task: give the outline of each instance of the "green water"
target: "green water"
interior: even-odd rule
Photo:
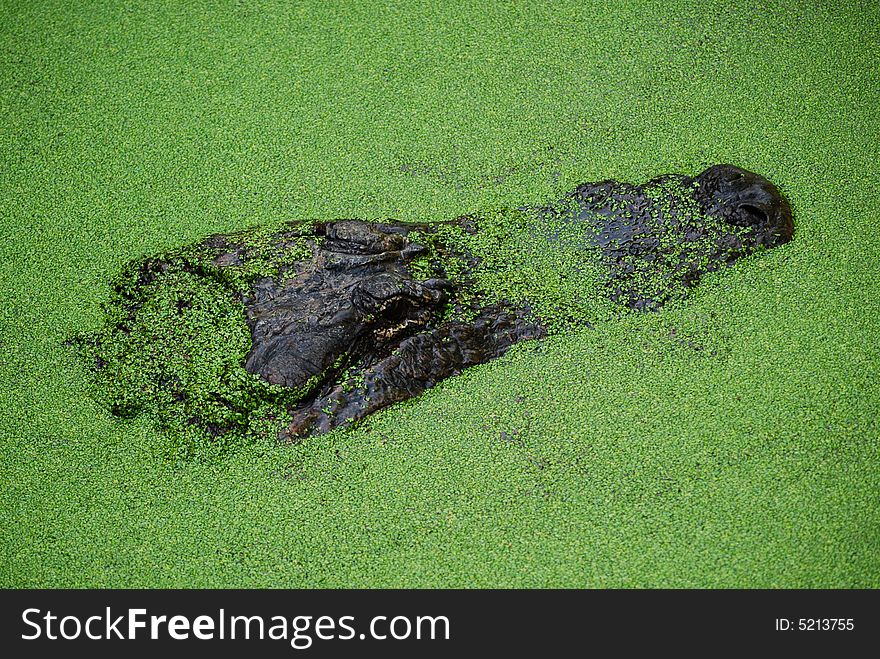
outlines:
[[[0,259],[0,583],[4,586],[880,586],[879,287],[880,256],[880,11],[791,2],[473,3],[186,3],[6,3],[0,7]],[[214,461],[168,462],[162,436],[145,420],[114,420],[89,396],[85,374],[61,344],[71,334],[96,330],[110,279],[128,259],[181,246],[207,235],[285,219],[348,217],[424,221],[553,200],[580,182],[612,177],[637,182],[671,170],[693,175],[714,162],[728,162],[759,172],[779,185],[795,209],[795,241],[708,278],[688,297],[655,314],[636,315],[516,348],[506,357],[444,382],[422,396],[379,413],[362,426],[288,447],[259,442]]]

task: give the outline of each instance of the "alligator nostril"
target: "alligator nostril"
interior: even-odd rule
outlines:
[[[762,209],[750,204],[742,204],[737,208],[737,212],[734,219],[734,223],[746,226],[754,226],[765,225],[768,221],[767,213]]]

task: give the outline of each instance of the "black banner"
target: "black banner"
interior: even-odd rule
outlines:
[[[161,651],[163,657],[189,656],[194,651],[228,648],[257,652],[259,656],[344,656],[363,651],[391,656],[429,656],[487,649],[512,656],[551,651],[660,651],[714,652],[718,650],[809,649],[841,650],[877,647],[879,591],[471,591],[183,590],[67,590],[8,590],[2,592],[2,647],[17,650],[5,656],[54,656],[67,651],[86,651],[92,656],[116,656],[130,648]]]

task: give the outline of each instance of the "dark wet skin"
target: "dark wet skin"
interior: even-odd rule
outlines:
[[[309,269],[281,286],[269,280],[255,287],[253,296],[246,304],[253,345],[244,366],[272,383],[301,387],[310,377],[323,376],[325,383],[318,395],[297,407],[286,435],[295,437],[324,432],[391,404],[412,397],[465,368],[501,356],[516,342],[543,337],[546,329],[524,309],[496,304],[480,309],[472,322],[441,321],[442,309],[463,283],[438,278],[418,282],[411,277],[406,264],[424,248],[408,239],[415,226],[344,221],[321,226],[323,236]],[[723,219],[732,231],[720,231],[707,242],[705,228],[677,224],[674,207],[663,220],[664,231],[674,237],[674,255],[682,263],[675,275],[683,285],[693,285],[702,273],[730,263],[760,246],[771,247],[790,241],[793,231],[790,207],[775,187],[763,177],[731,166],[714,166],[693,179],[679,176],[663,177],[641,187],[612,181],[580,185],[570,196],[571,220],[597,222],[597,241],[608,269],[612,296],[635,308],[655,308],[661,302],[642,296],[631,282],[633,274],[651,266],[665,248],[658,239],[658,220],[648,214],[651,204],[644,187],[669,182],[695,188],[694,198],[706,214]],[[346,369],[346,379],[338,377]]]
[[[494,305],[480,309],[475,318],[468,323],[440,320],[444,307],[455,294],[456,283],[445,279],[413,280],[406,265],[425,248],[409,240],[409,233],[425,226],[341,221],[315,227],[319,238],[312,262],[296,277],[279,285],[269,278],[258,283],[245,303],[253,342],[244,367],[272,383],[292,387],[304,387],[312,377],[323,381],[318,394],[295,408],[287,436],[296,437],[324,432],[388,405],[410,398],[465,368],[502,355],[516,342],[543,337],[546,331],[537,323],[526,318],[526,311]]]
[[[312,257],[301,258],[281,276],[256,279],[242,298],[252,342],[243,367],[272,384],[304,392],[289,410],[292,420],[281,436],[289,440],[322,433],[419,394],[444,379],[504,354],[514,343],[544,337],[548,331],[526,304],[488,303],[468,294],[474,282],[467,276],[416,279],[412,263],[428,249],[417,241],[436,226],[347,220],[298,226],[296,237],[305,240]],[[539,234],[543,218],[584,224],[605,275],[604,289],[611,298],[630,308],[650,310],[663,305],[665,292],[693,285],[704,273],[732,263],[759,248],[771,248],[791,240],[793,229],[790,207],[773,184],[759,175],[728,165],[717,165],[692,178],[676,175],[664,176],[639,186],[613,181],[582,184],[554,205],[533,209]],[[213,236],[196,248],[211,249],[213,268],[224,269],[238,265],[246,255],[233,236]],[[455,229],[472,234],[479,229],[468,217],[451,221]],[[671,201],[662,192],[669,187],[687,191],[685,202]],[[148,285],[166,269],[164,261],[152,259]],[[287,233],[276,234],[278,251],[287,250]],[[445,314],[445,310],[470,305],[466,314]],[[458,254],[474,266],[480,259],[471,254]]]
[[[667,288],[687,287],[696,283],[704,273],[713,271],[761,248],[771,248],[792,240],[794,228],[790,206],[774,185],[764,177],[731,165],[714,165],[695,177],[664,175],[639,186],[610,180],[581,184],[560,203],[549,206],[542,212],[557,213],[561,207],[571,221],[592,223],[606,273],[609,297],[636,309],[656,309],[665,301],[663,297],[655,297],[642,283],[662,271],[668,274]],[[694,191],[686,201],[694,203],[701,213],[717,222],[705,222],[705,218],[695,217],[676,199],[668,206],[658,202],[653,192],[670,187]]]

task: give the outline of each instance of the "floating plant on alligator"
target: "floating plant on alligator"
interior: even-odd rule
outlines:
[[[185,458],[207,446],[215,450],[255,436],[277,436],[290,440],[325,432],[420,393],[468,367],[502,355],[515,344],[586,323],[598,304],[649,311],[682,294],[704,275],[753,252],[786,243],[794,233],[790,208],[773,184],[761,176],[729,165],[716,165],[695,176],[665,175],[638,186],[611,180],[582,184],[554,204],[462,217],[449,221],[424,224],[346,220],[327,222],[292,222],[210,237],[197,244],[129,263],[113,282],[102,329],[73,341],[93,368],[97,392],[116,416],[149,413],[172,438],[175,449]]]

